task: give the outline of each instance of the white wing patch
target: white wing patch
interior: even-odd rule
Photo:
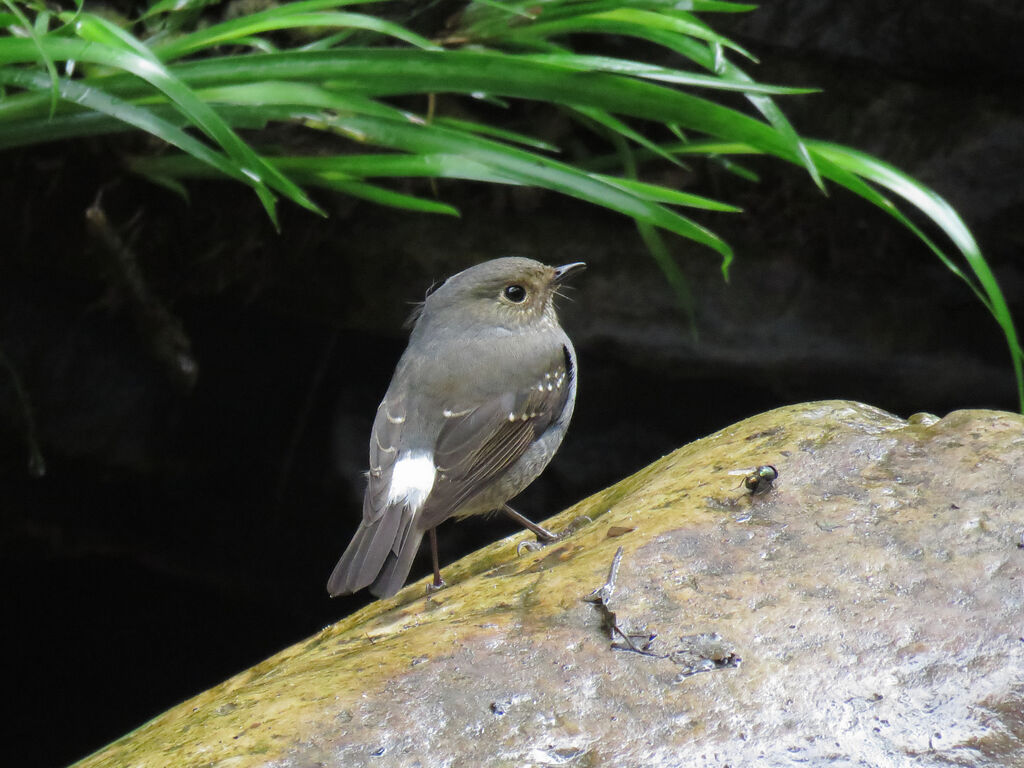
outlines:
[[[424,451],[410,451],[399,455],[394,465],[387,500],[388,504],[404,501],[410,505],[413,514],[422,508],[435,482],[436,474],[432,453]]]

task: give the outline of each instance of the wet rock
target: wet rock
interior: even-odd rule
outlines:
[[[869,406],[835,400],[793,406],[759,415],[686,446],[550,521],[555,530],[582,514],[594,522],[543,551],[516,558],[517,535],[497,543],[444,569],[449,588],[427,597],[420,581],[386,601],[378,602],[172,710],[82,763],[82,768],[133,762],[242,766],[643,765],[847,765],[1006,766],[1024,761],[1024,701],[1024,550],[1024,416],[994,411],[965,411],[908,422]],[[597,607],[583,599],[603,584],[617,548],[624,548],[613,589],[602,592],[621,625],[656,633],[665,651],[651,654],[613,648]],[[751,495],[742,474],[763,464],[779,471],[770,489]],[[701,666],[700,657],[712,663],[703,674],[681,675],[681,665]]]

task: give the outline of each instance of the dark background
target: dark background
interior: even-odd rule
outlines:
[[[580,391],[575,422],[554,464],[516,506],[538,520],[696,438],[770,407],[816,398],[854,398],[906,416],[917,411],[1018,407],[1001,332],[972,294],[919,241],[880,211],[834,188],[825,198],[799,169],[750,159],[762,181],[751,185],[709,163],[663,179],[744,206],[745,214],[703,217],[738,253],[729,285],[722,282],[717,257],[686,241],[669,241],[696,295],[697,338],[629,221],[580,203],[533,191],[441,183],[439,193],[462,210],[461,220],[392,211],[318,193],[329,219],[282,207],[282,235],[274,234],[252,193],[225,182],[189,183],[189,203],[126,173],[121,159],[146,141],[116,137],[0,154],[0,203],[6,236],[0,252],[0,348],[12,365],[0,369],[0,553],[11,661],[5,680],[14,712],[3,720],[22,766],[57,766],[83,756],[170,706],[348,614],[366,598],[328,599],[323,585],[357,520],[370,421],[404,343],[403,318],[432,282],[482,259],[518,253],[552,263],[589,262],[561,313],[580,355]],[[988,257],[1018,318],[1024,315],[1023,53],[1024,13],[1004,3],[944,1],[920,4],[771,1],[752,14],[710,20],[763,58],[753,73],[760,81],[824,87],[825,93],[781,101],[799,131],[873,152],[930,184],[960,210]],[[86,226],[85,213],[99,191],[110,226],[137,256],[151,304],[134,304],[110,249]],[[441,528],[444,562],[515,529],[496,518]],[[571,126],[538,109],[514,108],[520,128],[572,147]],[[28,400],[47,473],[38,479],[28,471],[27,423],[12,370]],[[196,360],[198,376],[192,389],[174,351]],[[180,326],[180,337],[150,311],[159,301]]]

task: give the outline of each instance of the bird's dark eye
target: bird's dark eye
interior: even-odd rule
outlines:
[[[503,294],[506,299],[515,303],[521,303],[526,299],[527,293],[526,289],[522,286],[517,284],[512,284],[504,288]]]

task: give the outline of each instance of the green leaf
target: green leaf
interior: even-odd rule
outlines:
[[[235,165],[177,127],[148,110],[128,104],[106,94],[94,86],[88,87],[73,81],[58,78],[57,85],[59,94],[62,98],[83,105],[147,132],[188,153],[197,159],[231,178],[251,184],[252,180]],[[47,79],[40,73],[24,70],[0,69],[0,82],[19,86],[39,89],[47,86]]]
[[[497,172],[489,166],[458,154],[395,154],[353,154],[309,157],[287,156],[268,158],[276,167],[298,179],[312,183],[319,183],[323,179],[359,180],[367,178],[410,178],[417,177],[458,179],[517,185],[519,182]],[[132,163],[134,169],[145,174],[169,176],[210,176],[209,170],[189,158],[179,155],[169,155],[160,157],[138,158]]]
[[[717,251],[726,259],[732,259],[731,248],[709,230],[633,192],[554,160],[482,138],[435,126],[414,126],[394,120],[365,115],[339,116],[325,120],[336,130],[381,145],[423,154],[459,154],[481,163],[513,182],[539,186],[600,205],[700,242]]]
[[[651,32],[670,33],[675,36],[685,36],[720,44],[754,60],[753,56],[739,45],[716,33],[705,26],[683,17],[674,17],[661,12],[619,7],[614,9],[597,13],[573,16],[546,22],[543,16],[538,21],[509,29],[495,37],[502,38],[546,37],[561,35],[604,32],[607,25],[617,25],[632,29],[635,36],[644,37]]]
[[[19,8],[12,0],[4,0],[4,4],[11,10],[13,16],[20,24],[33,43],[49,76],[50,84],[50,117],[55,113],[59,96],[57,82],[58,77],[54,61],[43,46],[40,33]]]
[[[362,182],[324,179],[324,185],[350,195],[364,199],[379,204],[421,212],[459,216],[458,210],[450,205],[420,198]]]
[[[669,188],[632,179],[608,176],[601,174],[594,175],[611,185],[620,187],[651,201],[721,212],[743,212],[741,208],[698,195],[680,192]]]
[[[677,124],[727,140],[751,144],[761,150],[793,161],[798,155],[791,142],[763,122],[712,101],[649,82],[606,73],[573,71],[520,57],[481,51],[455,51],[435,52],[415,50],[365,49],[357,50],[248,55],[183,63],[172,68],[177,76],[194,87],[261,80],[327,79],[349,83],[352,89],[373,97],[443,92],[471,94],[487,94],[596,107],[612,113]],[[121,78],[108,86],[111,90],[124,88],[129,94],[138,92],[137,85]]]
[[[615,133],[643,147],[653,154],[657,155],[680,168],[684,164],[672,154],[663,150],[656,143],[649,140],[642,134],[630,128],[627,124],[602,110],[584,106],[569,106],[573,111]]]
[[[290,104],[324,108],[347,112],[371,114],[405,119],[414,123],[425,124],[422,118],[387,104],[369,98],[359,93],[337,91],[314,84],[269,80],[196,89],[196,94],[208,102],[219,103],[261,105]]]
[[[431,122],[436,125],[443,126],[515,143],[529,147],[555,153],[560,151],[558,147],[545,141],[516,132],[468,120],[442,116],[434,118]]]
[[[695,305],[689,281],[672,256],[658,230],[648,222],[634,219],[639,234],[652,257],[662,271],[673,290],[680,307],[687,316],[692,335],[696,339]],[[636,184],[637,166],[635,154],[623,137],[614,132],[609,136],[620,158],[627,178],[616,180],[620,183]],[[723,277],[728,281],[728,268],[730,260],[727,256],[722,263]]]
[[[220,0],[161,0],[152,5],[141,17],[142,20],[164,13],[173,13],[194,10],[198,10],[208,5],[214,4]]]
[[[599,19],[591,18],[587,24],[589,32],[635,37],[666,48],[689,58],[727,81],[734,82],[752,81],[745,73],[726,59],[721,45],[713,42],[710,50],[706,45],[685,35],[681,35],[669,30],[605,17]],[[823,182],[805,146],[787,119],[770,98],[752,92],[747,97],[791,147],[791,153],[802,162],[819,188],[824,189]],[[497,39],[518,39],[515,33],[507,33]]]
[[[815,183],[822,191],[826,191],[820,174],[804,142],[781,110],[765,92],[747,92],[746,97],[781,135],[790,143],[800,161],[808,171]],[[709,60],[706,49],[692,44],[692,41],[682,40],[677,50],[703,66],[735,81],[752,82],[751,78],[741,69],[722,57],[713,57]]]
[[[737,13],[754,11],[759,7],[755,4],[751,4],[710,0],[681,0],[675,3],[675,7],[686,10],[691,10],[697,12],[718,12]]]
[[[600,71],[683,85],[749,93],[792,95],[816,93],[819,89],[767,85],[756,83],[751,79],[734,75],[733,80],[726,77],[703,75],[629,60],[610,57],[559,53],[555,54],[524,54],[519,58],[580,71]]]
[[[268,186],[278,190],[300,205],[323,215],[321,211],[300,188],[262,160],[223,120],[209,105],[199,99],[190,88],[172,73],[136,40],[104,20],[89,14],[82,14],[75,27],[83,38],[82,42],[60,38],[46,38],[43,45],[54,59],[71,59],[109,66],[129,71],[163,93],[197,126],[221,146],[251,181],[272,219],[276,217],[269,203],[273,198]],[[17,44],[25,41],[9,40],[0,50],[0,65],[25,59],[26,50]],[[117,82],[114,77],[104,81],[110,85]]]
[[[675,295],[679,306],[688,318],[691,335],[696,340],[697,333],[695,303],[690,282],[673,257],[658,230],[646,222],[636,221],[637,230],[648,251],[664,275]]]
[[[525,9],[518,4],[504,3],[499,0],[473,0],[474,3],[490,7],[503,14],[510,16],[517,16],[531,20],[537,17],[536,13]]]
[[[280,168],[293,170],[301,165],[307,170],[319,167],[323,173],[337,170],[349,178],[356,175],[384,173],[391,163],[390,173],[456,177],[504,183],[538,186],[601,205],[697,241],[719,252],[726,261],[733,257],[729,246],[707,229],[661,205],[656,198],[663,198],[669,203],[720,209],[714,202],[639,183],[630,184],[588,173],[549,158],[465,132],[436,125],[419,125],[391,116],[304,111],[296,107],[282,107],[271,111],[270,118],[302,119],[308,126],[333,130],[358,142],[388,147],[412,154],[395,156],[369,156],[275,160]],[[154,162],[140,167],[150,173],[168,175],[167,167]],[[377,168],[372,170],[362,163],[375,163]],[[322,94],[312,94],[318,101]]]
[[[320,27],[362,29],[390,36],[427,50],[440,50],[439,46],[399,25],[367,15],[341,12],[311,12],[284,14],[282,10],[286,5],[269,11],[251,14],[214,25],[154,46],[155,53],[163,60],[172,60],[213,46],[234,43],[241,39],[260,33],[295,28],[309,28]]]
[[[891,205],[886,205],[876,199],[872,202],[900,220],[920,237],[951,271],[966,282],[986,306],[1002,329],[1008,345],[1017,382],[1020,407],[1024,412],[1024,357],[1008,305],[996,278],[989,267],[972,235],[960,217],[942,197],[890,164],[853,149],[826,142],[808,142],[812,152],[844,170],[865,178],[890,190],[915,206],[946,233],[963,255],[980,286],[970,279],[929,239]]]

